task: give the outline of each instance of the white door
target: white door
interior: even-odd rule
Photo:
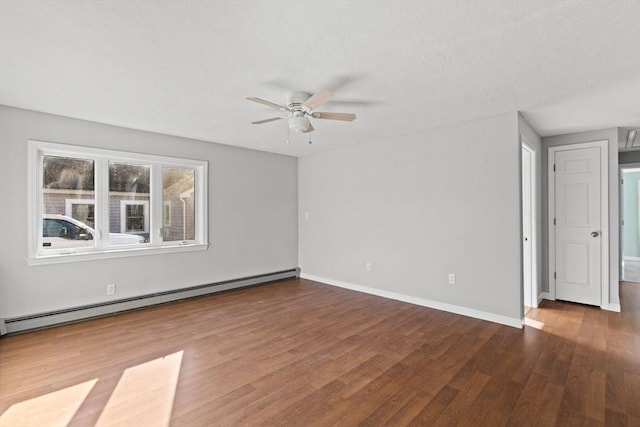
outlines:
[[[602,278],[602,233],[601,210],[601,147],[596,147],[554,151],[555,172],[554,176],[555,186],[555,247],[556,299],[601,306]]]
[[[523,247],[523,279],[524,305],[527,307],[534,307],[532,300],[532,243],[533,239],[532,226],[532,153],[523,143],[522,150],[522,205],[523,237],[522,241]]]

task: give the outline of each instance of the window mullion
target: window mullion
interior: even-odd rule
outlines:
[[[107,158],[97,158],[95,162],[96,173],[95,174],[95,206],[94,213],[95,217],[96,241],[96,249],[103,250],[109,247],[109,185],[109,163]]]
[[[162,165],[158,164],[152,164],[151,169],[151,185],[149,209],[150,209],[150,241],[151,245],[161,245],[163,242],[163,195],[162,190],[163,186],[162,179]]]

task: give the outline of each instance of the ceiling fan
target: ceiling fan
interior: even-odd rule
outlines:
[[[309,133],[315,129],[308,118],[347,121],[355,121],[356,115],[352,113],[314,112],[314,109],[328,102],[333,97],[332,93],[324,89],[317,92],[313,95],[307,92],[294,92],[290,95],[286,106],[278,104],[256,97],[248,97],[245,99],[255,102],[280,110],[282,115],[252,122],[252,124],[261,124],[283,119],[287,119],[289,128],[294,131],[301,133]]]

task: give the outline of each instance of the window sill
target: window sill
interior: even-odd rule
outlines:
[[[63,254],[59,253],[28,258],[27,261],[29,266],[85,261],[89,261],[137,256],[187,252],[207,250],[210,244],[194,244],[136,248],[131,248],[113,249],[97,252],[65,253]]]

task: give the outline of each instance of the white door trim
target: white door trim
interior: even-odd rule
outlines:
[[[609,309],[609,290],[610,286],[609,279],[609,172],[608,139],[590,142],[549,147],[548,152],[548,217],[549,263],[548,275],[549,293],[550,299],[555,300],[556,296],[556,282],[554,276],[556,269],[556,251],[555,230],[553,225],[555,209],[555,182],[554,165],[555,153],[559,151],[599,147],[601,165],[600,190],[601,225],[601,303],[600,308]]]
[[[531,154],[530,173],[531,184],[530,189],[531,231],[530,237],[531,241],[531,308],[538,308],[539,293],[538,284],[538,272],[537,247],[538,243],[537,234],[537,228],[538,208],[537,204],[536,167],[536,160],[537,152],[528,142],[521,134],[521,142],[522,148]]]
[[[622,182],[624,173],[626,171],[633,171],[637,170],[640,171],[640,163],[630,163],[626,164],[619,164],[618,182],[619,194],[619,219],[618,217],[619,225],[619,259],[618,263],[619,275],[621,282],[625,280],[624,274],[623,261],[628,259],[635,260],[633,257],[628,257],[624,256],[624,228],[623,224],[624,212],[624,190]],[[640,258],[636,259],[640,261]]]

